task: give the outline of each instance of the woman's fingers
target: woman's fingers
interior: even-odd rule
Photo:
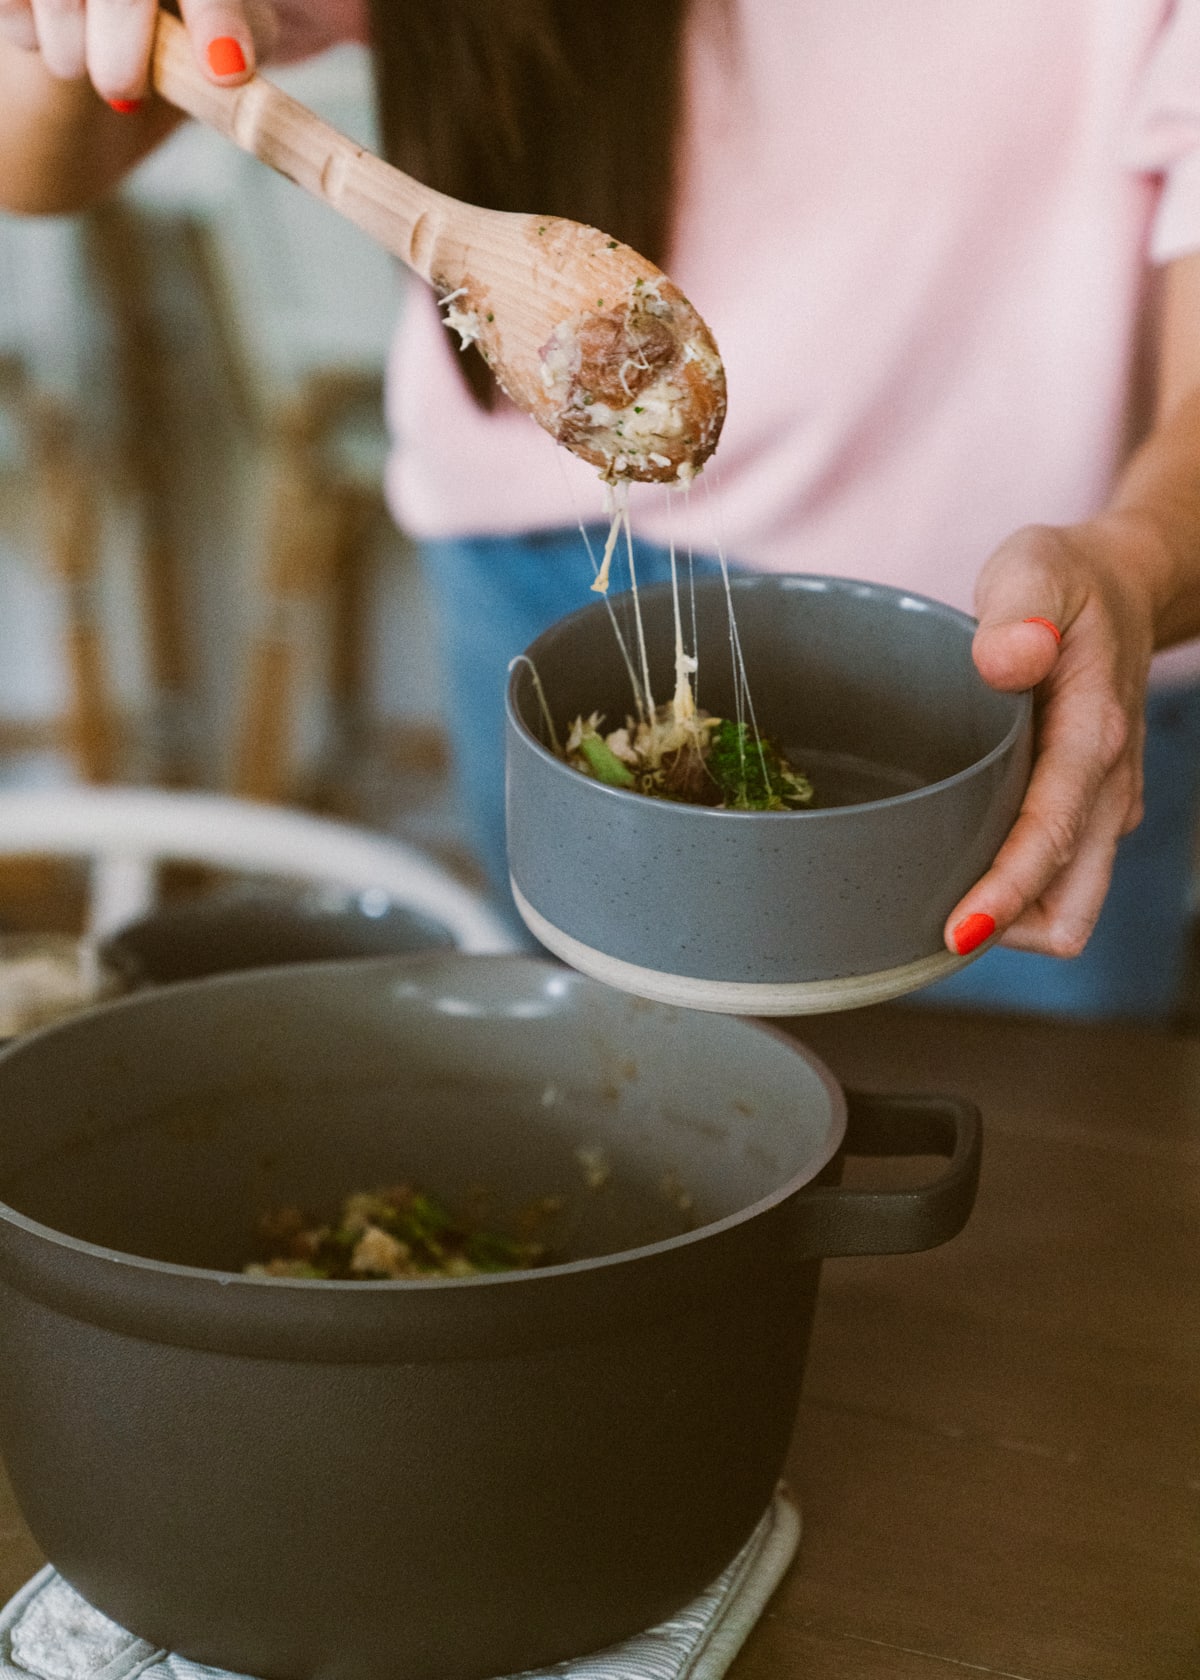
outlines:
[[[1122,777],[1114,774],[1131,738],[1123,713],[1084,693],[1054,698],[1043,711],[1037,759],[1018,818],[988,871],[953,911],[945,929],[950,950],[963,948],[965,922],[967,940],[985,924],[970,918],[985,916],[1003,933],[1015,926],[1031,906],[1036,905],[1091,841],[1093,827],[1102,829],[1101,852],[1120,834],[1136,795],[1132,770],[1127,766]],[[1052,955],[1071,956],[1081,950],[1095,918],[1076,917],[1076,899],[1071,899],[1054,918],[1036,918],[1038,948]],[[1111,780],[1122,789],[1119,815],[1100,811],[1101,794]]]
[[[990,685],[1005,691],[1036,689],[1036,749],[1034,766],[1020,814],[990,869],[963,898],[946,922],[947,947],[964,955],[997,932],[1007,944],[1063,958],[1079,954],[1092,930],[1107,890],[1117,841],[1141,820],[1145,685],[1152,643],[1148,606],[1128,580],[1121,535],[1099,524],[1060,529],[1033,527],[1017,533],[998,549],[982,571],[977,590],[979,624],[973,649],[977,668]]]
[[[1021,619],[997,619],[979,624],[973,643],[973,657],[977,668],[992,687],[1005,692],[1019,692],[1035,687],[1047,678],[1056,665],[1063,634],[1051,618],[1038,616]]]
[[[86,59],[88,73],[99,94],[110,102],[135,102],[144,98],[148,90],[148,67],[157,14],[156,0],[88,0],[86,11]]]
[[[1086,597],[1064,533],[1048,527],[1029,527],[1014,534],[993,554],[981,572],[976,589],[977,629],[972,649],[976,666],[989,685],[1007,693],[1032,689],[1045,680],[1057,664],[1062,641],[1081,610]]]
[[[64,80],[80,80],[87,72],[84,0],[32,0],[32,10],[40,54],[47,69],[52,75]]]
[[[229,0],[182,0],[182,15],[198,59],[210,77],[219,83],[233,85],[244,80],[253,72],[256,61],[255,42],[246,8]]]
[[[89,77],[99,94],[122,110],[134,110],[149,92],[149,67],[157,16],[157,0],[0,0],[0,34],[25,50],[38,50],[50,75],[67,81]],[[182,14],[198,60],[212,81],[235,86],[253,72],[256,60],[255,36],[270,45],[277,28],[272,8],[259,0],[183,0]]]
[[[21,50],[36,51],[38,44],[37,30],[29,0],[0,0],[0,36]]]
[[[1123,833],[1131,802],[1131,770],[1123,763],[1100,788],[1078,846],[1069,863],[1054,876],[1043,894],[1006,928],[1003,943],[1013,948],[1064,958],[1080,954],[1095,925],[1108,890],[1118,841]]]
[[[1074,626],[1075,644],[1058,653],[1038,695],[1035,763],[1018,818],[988,871],[959,904],[947,921],[947,943],[952,950],[970,950],[987,918],[1006,943],[1060,957],[1076,956],[1085,946],[1106,893],[1117,841],[1139,819],[1141,798],[1140,727],[1136,715],[1118,697],[1116,678],[1102,652],[1106,636],[1089,609]]]

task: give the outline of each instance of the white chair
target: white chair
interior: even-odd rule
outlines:
[[[355,891],[379,890],[395,903],[440,921],[464,952],[503,952],[518,949],[514,936],[483,898],[419,851],[390,837],[285,807],[262,805],[217,794],[118,787],[0,791],[0,856],[42,855],[90,860],[87,936],[97,941],[143,915],[155,903],[157,866],[168,861],[194,862],[241,873],[283,877]]]

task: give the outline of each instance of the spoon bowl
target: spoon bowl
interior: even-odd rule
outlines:
[[[717,446],[726,406],[724,370],[713,337],[692,305],[657,267],[615,238],[568,219],[491,210],[463,203],[422,184],[362,148],[260,75],[236,86],[217,86],[201,70],[184,26],[169,14],[159,13],[151,77],[159,95],[277,170],[360,228],[434,288],[464,346],[475,343],[510,400],[566,447],[598,468],[607,481],[689,482]]]

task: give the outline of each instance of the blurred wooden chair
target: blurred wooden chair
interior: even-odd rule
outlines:
[[[240,700],[234,720],[229,783],[236,794],[257,799],[284,800],[298,793],[303,721],[316,693],[326,732],[343,746],[362,704],[367,571],[382,508],[381,487],[385,448],[381,375],[403,293],[394,261],[322,205],[215,137],[190,131],[178,139],[196,155],[217,146],[202,193],[189,189],[195,248],[243,418],[265,465],[265,523],[248,595]],[[375,142],[369,60],[362,49],[344,46],[307,65],[270,74],[342,131],[370,146]],[[134,185],[142,203],[188,205],[189,188],[165,167],[150,166]]]
[[[46,744],[62,752],[70,772],[87,782],[108,781],[118,772],[121,738],[118,702],[104,635],[101,605],[101,549],[93,353],[86,305],[87,277],[83,226],[79,220],[0,218],[0,402],[10,422],[14,456],[10,471],[29,506],[15,506],[14,552],[27,547],[50,580],[58,600],[65,698],[63,713],[41,732]],[[13,746],[21,741],[19,726],[8,738]],[[10,623],[9,635],[22,633]]]
[[[91,281],[104,311],[108,362],[114,397],[112,436],[113,463],[136,511],[133,541],[144,665],[150,700],[143,723],[142,763],[146,774],[162,783],[187,785],[200,775],[192,748],[195,659],[186,628],[185,583],[173,518],[176,483],[166,374],[171,358],[159,318],[154,260],[132,207],[116,196],[95,207],[82,222]]]

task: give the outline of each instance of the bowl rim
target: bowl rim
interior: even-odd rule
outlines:
[[[1000,741],[981,757],[949,776],[897,794],[824,808],[777,811],[750,811],[704,806],[653,797],[634,790],[603,783],[571,767],[543,743],[524,721],[516,703],[516,687],[532,663],[531,653],[543,639],[581,620],[604,612],[604,601],[589,602],[545,628],[510,664],[505,694],[506,719],[520,743],[558,774],[567,775],[585,798],[602,797],[658,812],[665,822],[781,823],[838,821],[849,815],[883,809],[892,810],[943,795],[1007,756],[1026,732],[1032,716],[1032,691],[991,691],[1014,703],[1014,717]],[[730,590],[853,594],[861,598],[890,599],[898,610],[930,612],[972,632],[978,621],[959,609],[915,591],[828,574],[740,572],[729,576]],[[666,582],[644,586],[638,595],[654,600],[671,595],[672,585]],[[708,577],[695,580],[698,588],[724,587],[724,579]],[[613,599],[626,599],[633,592],[627,591]]]
[[[807,1165],[764,1196],[720,1218],[674,1236],[605,1254],[538,1267],[460,1277],[352,1280],[269,1277],[165,1261],[92,1242],[45,1224],[0,1199],[0,1224],[7,1224],[42,1242],[104,1263],[229,1289],[288,1288],[311,1292],[424,1294],[430,1291],[461,1291],[526,1284],[600,1272],[610,1267],[643,1263],[728,1233],[775,1209],[813,1183],[842,1147],[849,1118],[844,1088],[823,1061],[799,1039],[760,1019],[726,1016],[731,1028],[775,1040],[815,1074],[828,1100],[828,1123],[823,1141]],[[496,967],[515,964],[593,991],[612,992],[613,988],[550,959],[527,953],[471,953],[441,950],[401,955],[326,961],[218,974],[126,994],[74,1016],[0,1044],[0,1081],[5,1065],[31,1048],[87,1022],[128,1011],[141,1012],[165,995],[185,999],[201,990],[228,990],[258,986],[269,980],[292,984],[318,970],[344,980],[347,970],[392,970],[456,961]],[[657,1007],[691,1015],[670,1004]]]

